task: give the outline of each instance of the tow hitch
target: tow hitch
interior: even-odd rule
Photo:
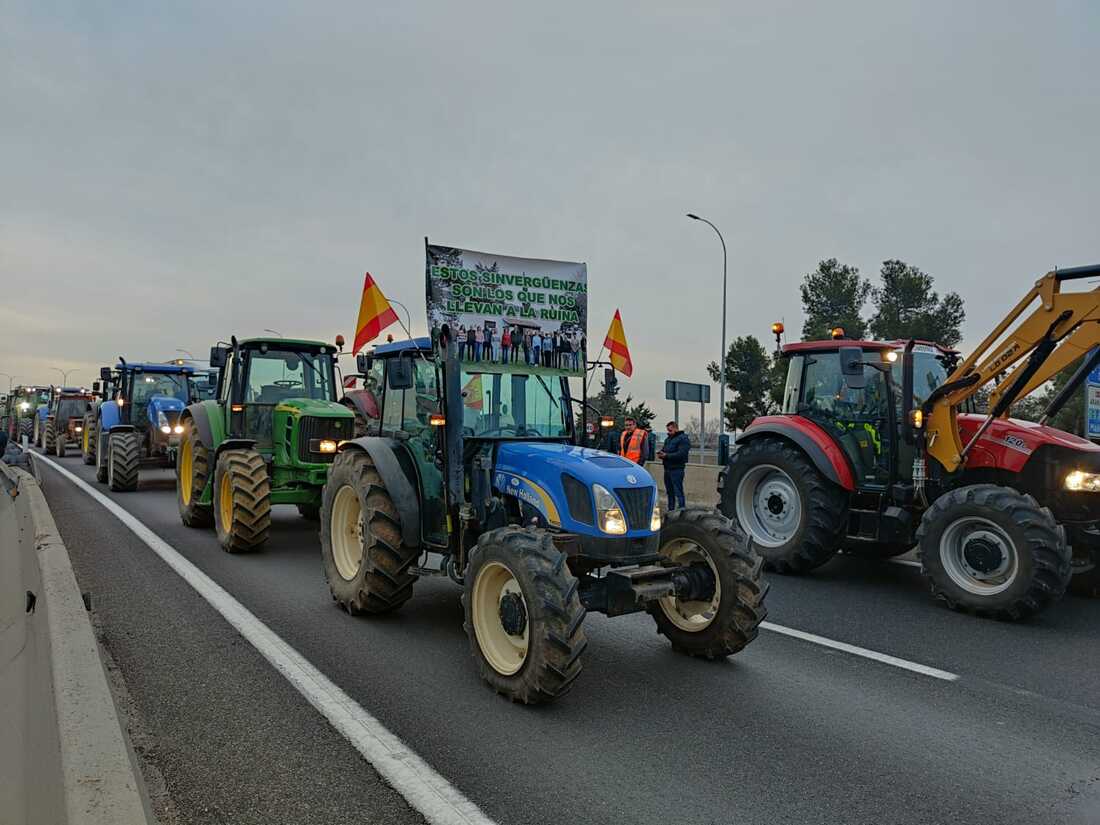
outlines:
[[[686,601],[707,601],[713,596],[715,589],[714,575],[708,565],[695,564],[690,566],[672,567],[649,565],[609,569],[602,577],[582,579],[580,586],[581,600],[587,610],[617,616],[645,610],[653,601],[673,596]]]

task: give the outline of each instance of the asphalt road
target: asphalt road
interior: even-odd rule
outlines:
[[[767,630],[742,654],[719,664],[674,655],[646,615],[588,618],[585,670],[572,694],[552,706],[526,709],[496,697],[477,677],[462,628],[458,588],[444,580],[420,580],[413,600],[391,618],[350,618],[332,603],[321,573],[315,524],[302,520],[293,508],[277,508],[267,550],[247,557],[222,553],[213,534],[180,525],[170,471],[144,471],[138,493],[107,494],[210,576],[499,823],[1018,823],[1100,823],[1100,602],[1068,598],[1029,624],[1009,625],[954,614],[932,601],[914,567],[839,557],[809,578],[770,577],[769,621],[957,674],[957,681],[940,680]],[[60,475],[43,467],[44,488],[84,589],[90,590],[108,644],[157,743],[157,763],[185,819],[194,822],[407,822],[419,818],[264,660],[115,517]],[[93,472],[74,457],[60,462],[94,485]]]

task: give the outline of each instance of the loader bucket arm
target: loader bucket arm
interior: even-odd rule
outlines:
[[[925,406],[925,441],[927,453],[951,473],[962,465],[970,445],[963,445],[957,423],[958,407],[983,387],[1007,372],[1006,377],[990,394],[991,417],[1006,414],[1011,404],[1029,394],[1100,342],[1100,288],[1078,293],[1061,293],[1061,284],[1066,281],[1100,276],[1100,265],[1053,271],[1040,278],[1025,296],[949,377],[942,393],[934,393]],[[988,424],[988,420],[969,443],[974,443]]]

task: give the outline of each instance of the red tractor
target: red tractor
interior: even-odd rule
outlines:
[[[1074,589],[1100,596],[1100,445],[1046,425],[1100,361],[1100,291],[1061,294],[1062,282],[1100,275],[1100,265],[1048,272],[968,359],[933,343],[832,340],[789,344],[782,351],[790,363],[781,414],[756,418],[742,434],[718,484],[724,515],[738,520],[770,567],[780,573],[803,573],[820,566],[842,548],[858,555],[889,558],[918,545],[922,572],[934,593],[952,608],[1000,619],[1016,619],[1035,614],[1061,597],[1073,578]],[[1080,366],[1037,423],[1007,418],[1010,406],[1087,353]],[[994,380],[987,415],[972,412],[977,391]],[[1009,334],[1007,329],[1036,301],[1039,305]]]

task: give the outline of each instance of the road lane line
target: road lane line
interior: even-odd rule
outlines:
[[[920,561],[914,560],[892,558],[887,560],[890,563],[912,567],[920,569],[922,566]]]
[[[926,676],[946,681],[956,681],[960,678],[957,674],[846,643],[770,622],[765,621],[760,624],[761,628],[780,634],[876,661]]]
[[[107,496],[53,460],[35,453],[35,460],[41,460],[86,493],[120,521],[189,584],[319,711],[406,800],[430,822],[439,825],[496,825],[480,809],[382,724],[226,591],[143,523]]]

